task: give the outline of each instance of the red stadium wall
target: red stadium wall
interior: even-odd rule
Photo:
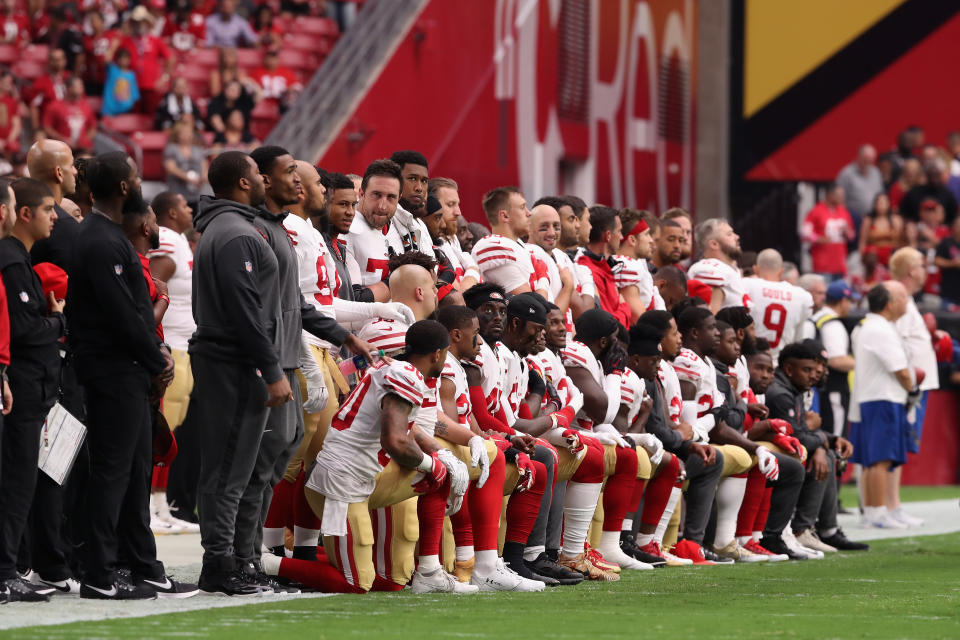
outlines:
[[[333,143],[318,161],[326,169],[360,173],[369,162],[399,149],[416,149],[428,156],[431,176],[448,176],[459,182],[463,213],[474,221],[483,218],[479,205],[483,193],[494,186],[519,184],[530,202],[543,195],[574,192],[589,202],[638,206],[660,211],[673,205],[692,207],[695,130],[696,4],[690,0],[615,1],[563,0],[497,0],[470,2],[431,1]]]

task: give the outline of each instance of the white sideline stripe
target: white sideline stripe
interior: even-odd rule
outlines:
[[[960,497],[960,488],[958,488],[958,498],[918,502],[906,502],[901,505],[909,515],[923,519],[925,523],[922,527],[909,529],[868,529],[861,526],[859,514],[849,515],[840,515],[838,518],[840,526],[850,540],[863,541],[883,539],[906,538],[918,536],[941,535],[960,531],[960,507],[957,502]],[[849,505],[852,510],[856,509],[856,505]]]

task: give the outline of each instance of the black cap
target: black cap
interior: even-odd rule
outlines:
[[[606,311],[594,308],[584,312],[575,322],[576,334],[575,339],[581,342],[592,342],[611,335],[618,330],[619,323],[613,315]]]
[[[427,215],[431,215],[435,213],[440,210],[442,206],[438,199],[434,195],[429,195],[426,202],[426,207]]]
[[[543,298],[537,294],[533,293],[522,293],[512,297],[507,306],[507,314],[508,318],[519,318],[526,321],[531,321],[540,324],[546,324],[547,309],[543,303]]]

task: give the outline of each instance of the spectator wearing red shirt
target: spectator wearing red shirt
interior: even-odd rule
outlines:
[[[12,160],[12,156],[21,150],[20,142],[21,124],[20,110],[21,104],[16,95],[13,75],[7,71],[3,71],[0,75],[0,154],[8,160]]]
[[[251,71],[251,77],[262,87],[262,97],[276,101],[284,108],[290,106],[303,87],[296,74],[293,70],[278,65],[278,51],[269,49],[264,56],[264,66]]]
[[[173,49],[182,52],[188,52],[202,45],[206,38],[205,15],[187,5],[179,5],[174,15],[166,20],[162,33],[164,40],[168,41]]]
[[[66,82],[69,76],[66,70],[66,55],[61,49],[51,49],[48,54],[47,67],[47,74],[36,79],[24,96],[30,107],[31,119],[34,131],[40,128],[48,106],[55,101],[64,99],[66,92]]]
[[[85,65],[84,76],[88,94],[97,95],[102,94],[106,75],[107,64],[112,60],[121,40],[121,34],[115,30],[107,30],[103,14],[98,11],[90,11],[87,15],[87,22],[91,31],[89,35],[84,36]]]
[[[0,4],[0,43],[7,44],[13,44],[19,47],[24,47],[30,42],[29,19],[26,13],[19,10],[17,6],[17,0],[3,0]]]
[[[67,94],[65,99],[56,101],[49,106],[44,116],[43,127],[47,137],[67,143],[74,151],[92,151],[97,130],[97,121],[95,113],[86,100],[83,82],[79,77],[71,77],[67,83]]]
[[[129,51],[131,55],[131,65],[136,74],[141,96],[140,106],[142,112],[153,115],[161,98],[167,89],[174,62],[174,57],[163,40],[148,33],[154,16],[141,4],[133,10],[130,17],[132,34],[123,39],[120,47]]]
[[[812,208],[807,214],[803,223],[802,238],[811,245],[810,249],[814,272],[835,278],[845,277],[847,270],[846,260],[847,256],[847,243],[855,238],[856,232],[851,216],[844,206],[844,188],[832,183],[828,188],[825,199]]]

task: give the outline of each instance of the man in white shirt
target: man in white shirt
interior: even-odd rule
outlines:
[[[529,241],[526,245],[530,252],[535,266],[546,270],[548,285],[547,300],[557,306],[565,316],[570,306],[572,296],[576,293],[574,275],[568,266],[559,264],[553,253],[561,234],[560,216],[554,207],[541,203],[533,208],[530,223]]]
[[[410,251],[418,251],[434,258],[430,234],[422,218],[426,213],[426,204],[428,192],[428,167],[426,158],[418,151],[395,151],[389,158],[401,168],[401,190],[397,209],[386,234],[387,243],[393,253],[398,254]]]
[[[787,282],[782,281],[784,266],[782,256],[774,249],[765,249],[758,254],[755,269],[758,277],[743,279],[743,285],[754,305],[751,309],[757,336],[768,340],[771,347],[771,356],[775,362],[783,346],[801,339],[803,324],[812,312],[812,298],[808,292]]]
[[[753,305],[743,285],[741,273],[737,264],[737,259],[741,254],[739,237],[725,220],[713,218],[704,221],[697,226],[696,235],[697,242],[702,252],[702,259],[690,266],[687,272],[688,278],[696,279],[711,287],[712,293],[709,307],[714,314],[722,308],[730,306],[744,306],[749,308]]]
[[[345,259],[351,280],[356,285],[369,288],[373,293],[376,301],[389,301],[389,292],[384,280],[388,274],[389,253],[386,239],[387,227],[397,211],[402,182],[400,168],[391,160],[376,160],[368,166],[362,179],[357,209],[361,215],[354,217],[349,233],[343,239],[346,246]]]
[[[892,470],[906,462],[909,431],[906,407],[908,395],[914,393],[921,378],[910,365],[906,348],[894,325],[907,311],[908,295],[903,285],[895,281],[889,281],[871,289],[867,296],[869,311],[863,323],[854,333],[854,356],[856,363],[851,412],[851,441],[854,447],[853,461],[864,466],[860,481],[864,508],[863,521],[869,527],[901,529],[909,527],[889,507],[900,502],[890,500],[891,495],[899,490]]]
[[[896,251],[891,257],[889,265],[892,278],[902,284],[906,289],[908,296],[906,313],[896,323],[897,331],[903,341],[910,364],[924,372],[923,381],[919,383],[920,396],[913,412],[908,413],[908,421],[912,426],[912,432],[907,444],[907,452],[918,453],[921,438],[927,400],[928,391],[939,388],[939,379],[936,355],[933,349],[931,335],[912,297],[922,289],[927,275],[922,254],[914,248],[905,247]],[[923,522],[905,514],[897,502],[892,506],[895,516],[914,526],[919,526]],[[893,473],[899,488],[900,472],[899,466]]]
[[[546,298],[548,294],[546,283],[536,283],[533,263],[529,251],[519,239],[529,234],[531,212],[522,193],[516,187],[500,187],[490,191],[483,197],[483,208],[493,233],[475,243],[472,255],[478,266],[483,279],[501,285],[511,295],[534,291]]]

